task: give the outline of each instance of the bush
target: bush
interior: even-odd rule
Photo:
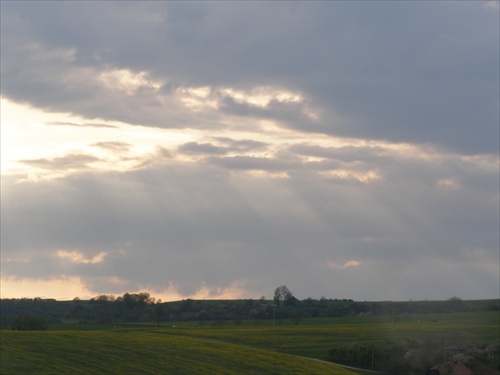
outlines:
[[[13,319],[10,324],[12,330],[47,330],[48,326],[46,319],[42,317],[29,314],[24,314],[26,315],[21,315]]]

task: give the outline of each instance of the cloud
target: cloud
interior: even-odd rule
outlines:
[[[415,288],[430,270],[407,278],[404,269],[409,273],[417,263],[425,270],[425,259],[437,265],[449,264],[449,272],[433,272],[434,278],[455,280],[456,271],[469,265],[478,279],[467,287],[470,298],[492,295],[497,287],[495,273],[481,271],[488,264],[497,264],[498,185],[496,163],[480,159],[464,160],[449,157],[443,159],[421,159],[411,175],[404,172],[414,168],[414,159],[393,161],[382,167],[386,178],[374,184],[347,184],[318,175],[307,169],[290,174],[287,179],[233,175],[232,170],[241,170],[241,160],[236,159],[236,165],[158,163],[139,170],[117,173],[86,173],[63,179],[17,182],[14,176],[2,178],[2,260],[23,257],[27,262],[8,262],[2,273],[16,278],[69,276],[79,277],[91,291],[119,293],[147,288],[161,293],[169,282],[175,285],[179,296],[194,296],[204,282],[211,296],[220,296],[216,288],[224,290],[235,283],[241,283],[242,295],[270,295],[276,285],[285,284],[300,298],[330,295],[366,300],[370,294],[386,298],[384,275],[398,282],[390,288],[390,298],[444,298],[455,294],[468,297],[451,283],[428,297]],[[347,287],[350,278],[342,280],[323,269],[333,259],[348,259],[343,263],[331,263],[330,267],[358,267],[367,273]],[[460,180],[461,189],[443,189],[437,182],[444,178]],[[74,260],[71,267],[53,256],[59,249],[78,249],[61,260]],[[244,168],[274,169],[261,161],[249,160]],[[461,249],[483,249],[475,259]],[[100,262],[91,263],[103,251],[109,254]],[[308,274],[308,283],[290,275]],[[125,281],[121,284],[110,283],[109,277]],[[343,290],[330,287],[336,282],[344,286]],[[482,292],[473,287],[480,284]],[[422,178],[430,174],[437,178]]]
[[[237,140],[226,137],[215,137],[214,140],[222,144],[226,147],[233,152],[239,152],[258,151],[266,148],[269,144],[265,142],[257,141],[249,139]]]
[[[202,282],[199,287],[192,294],[184,294],[179,291],[179,287],[174,285],[173,283],[169,283],[166,288],[158,288],[158,286],[149,286],[146,290],[152,291],[156,297],[165,301],[173,301],[187,299],[204,300],[219,299],[217,300],[226,299],[236,299],[250,298],[260,298],[254,292],[247,290],[244,282],[236,282],[224,287],[211,287]]]
[[[79,154],[70,154],[64,156],[47,159],[18,160],[20,163],[39,168],[53,170],[63,170],[65,171],[79,169],[87,169],[88,165],[97,162],[101,160],[96,157],[91,155]]]
[[[266,158],[246,156],[236,156],[232,157],[214,158],[209,160],[214,164],[230,169],[237,170],[247,170],[282,171],[288,169],[289,167],[293,167],[293,164],[283,161],[272,158]]]
[[[113,152],[127,152],[131,146],[129,143],[117,141],[111,141],[107,142],[97,142],[92,144],[91,146],[96,147]]]
[[[137,73],[127,69],[112,69],[100,73],[97,79],[110,89],[119,91],[129,95],[133,95],[140,91],[149,91],[157,92],[162,86],[162,82],[157,82],[150,80],[147,73],[143,71]]]
[[[67,259],[73,263],[82,264],[95,264],[103,262],[106,256],[106,252],[101,252],[91,258],[84,257],[86,256],[80,252],[76,251],[58,250],[56,256],[63,259]]]
[[[70,300],[76,297],[84,299],[89,299],[95,296],[82,282],[79,277],[67,277],[63,276],[56,279],[20,278],[2,275],[1,279],[2,289],[1,298],[18,298],[22,296],[26,298],[54,298],[55,295],[60,300]]]
[[[354,260],[350,260],[341,265],[336,264],[338,263],[332,262],[328,262],[328,266],[333,269],[342,269],[354,267],[357,267],[361,265],[361,262]]]
[[[493,1],[488,1],[485,3],[485,7],[493,10],[497,10],[497,12],[500,8],[500,2],[497,0],[491,0]]]
[[[47,4],[27,6],[20,3],[5,4],[2,19],[3,48],[2,93],[11,100],[30,103],[43,108],[142,125],[170,128],[202,128],[227,126],[223,115],[274,120],[281,126],[303,131],[395,142],[431,143],[449,149],[472,153],[490,153],[498,150],[498,18],[482,3],[372,3],[225,4],[209,3],[193,7],[188,4],[158,3]],[[136,25],[139,32],[131,33],[131,25]],[[420,19],[427,19],[424,28]]]
[[[66,126],[83,127],[87,127],[106,128],[116,128],[116,126],[111,125],[107,124],[103,124],[87,123],[82,124],[67,122],[53,121],[55,122],[49,122],[45,123],[45,125],[52,126]]]
[[[171,298],[201,296],[217,298],[271,295],[277,285],[287,285],[298,298],[326,296],[358,299],[487,298],[498,294],[498,248],[499,241],[498,126],[499,119],[498,16],[486,2],[254,2],[232,3],[202,2],[64,2],[40,3],[8,2],[2,5],[2,261],[2,276],[12,290],[25,291],[38,279],[44,287],[52,281],[58,296],[65,279],[86,295],[150,290]]]
[[[193,154],[224,154],[228,152],[223,148],[215,146],[210,143],[204,143],[190,142],[185,144],[184,144],[179,147],[179,151],[186,153]]]

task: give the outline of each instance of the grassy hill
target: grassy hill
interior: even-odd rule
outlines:
[[[166,330],[172,334],[200,338],[208,338],[220,341],[245,345],[325,360],[329,360],[328,351],[331,347],[361,341],[375,344],[382,344],[386,342],[403,342],[410,339],[422,342],[435,341],[442,345],[457,342],[475,342],[487,344],[498,344],[500,323],[498,312],[474,313],[429,314],[415,317],[410,321],[393,322],[390,317],[360,317],[317,319],[309,319],[297,326],[292,324],[274,327],[270,326],[250,326],[228,327],[209,326],[199,327],[186,325],[184,329],[182,325],[174,329]]]
[[[363,316],[317,319],[304,319],[298,327],[290,322],[274,326],[271,321],[256,325],[254,320],[243,321],[240,325],[223,325],[194,322],[181,322],[156,328],[151,323],[106,325],[100,324],[68,324],[54,325],[47,331],[22,331],[2,330],[0,344],[1,374],[138,374],[361,374],[365,372],[346,369],[311,359],[332,360],[330,352],[333,347],[341,354],[345,348],[361,353],[363,348],[374,348],[375,367],[382,347],[400,351],[401,357],[409,350],[420,353],[420,359],[415,359],[411,365],[421,373],[425,373],[425,366],[433,365],[456,353],[453,348],[460,346],[464,352],[477,353],[482,350],[486,356],[484,364],[479,356],[474,360],[476,365],[488,365],[480,373],[497,374],[499,331],[499,316],[497,311],[481,312],[438,314],[418,314],[403,320],[396,320],[391,316]],[[373,354],[369,353],[368,361],[358,367],[370,368],[373,363]],[[496,352],[486,352],[487,347],[495,348]],[[395,370],[397,374],[409,373]]]
[[[261,374],[323,374],[352,375],[356,372],[313,360],[266,350],[204,338],[172,335],[165,329],[157,330],[151,329],[141,330],[82,331],[47,331],[41,332],[1,331],[1,358],[0,373],[4,375],[35,374]]]

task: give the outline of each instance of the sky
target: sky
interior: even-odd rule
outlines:
[[[207,299],[272,298],[275,288],[285,284],[297,298],[332,298],[362,300],[484,299],[500,297],[499,221],[499,19],[499,1],[151,2],[1,1],[1,298],[35,297],[65,300],[145,291],[164,301],[190,298]]]

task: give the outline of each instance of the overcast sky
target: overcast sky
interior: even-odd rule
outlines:
[[[90,298],[98,295],[145,291],[166,301],[187,298],[272,298],[275,287],[286,285],[297,298],[350,298],[356,300],[446,299],[455,296],[465,299],[499,298],[499,1],[170,2],[1,1],[1,297]]]

